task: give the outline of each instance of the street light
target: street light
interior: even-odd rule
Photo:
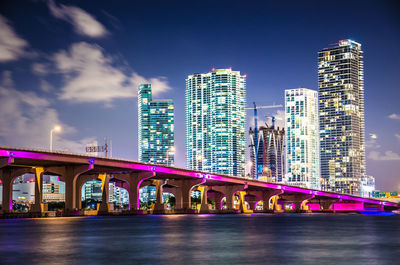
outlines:
[[[53,132],[60,132],[61,130],[61,126],[57,125],[56,124],[52,130],[51,128],[50,135],[50,151],[54,150],[53,149]]]
[[[175,148],[173,145],[172,147],[171,147],[167,150],[166,163],[168,167],[169,164],[169,153],[173,153],[174,154],[176,149]]]

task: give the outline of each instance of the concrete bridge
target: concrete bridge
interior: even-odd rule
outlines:
[[[163,191],[174,194],[176,203],[175,213],[210,213],[210,208],[207,202],[208,197],[216,203],[213,212],[219,213],[228,212],[249,212],[256,211],[257,204],[261,202],[263,212],[281,211],[288,207],[296,211],[362,211],[370,209],[378,211],[391,211],[400,208],[398,204],[391,202],[296,187],[224,175],[215,174],[141,162],[110,158],[95,157],[77,154],[0,146],[0,179],[3,185],[2,212],[6,214],[12,211],[12,186],[16,177],[32,172],[35,176],[35,202],[30,211],[37,213],[43,213],[42,195],[43,174],[59,176],[60,180],[65,182],[65,214],[77,214],[82,209],[81,202],[81,190],[84,183],[90,180],[98,179],[102,180],[102,202],[99,208],[99,214],[105,214],[109,213],[108,192],[108,181],[114,181],[120,186],[126,188],[129,193],[129,213],[140,213],[139,189],[149,185],[155,185],[157,189],[157,200],[154,206],[153,213],[165,213],[165,206],[162,200]],[[201,191],[201,206],[198,211],[191,208],[191,193],[194,189]],[[235,198],[239,198],[239,204],[234,204]],[[223,208],[223,199],[226,203]]]

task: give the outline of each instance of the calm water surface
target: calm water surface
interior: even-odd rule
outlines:
[[[101,217],[56,218],[46,219],[16,219],[0,220],[0,264],[231,264],[380,264],[400,265],[400,216],[384,216],[293,214],[271,215],[256,214],[254,215],[185,215],[151,216]]]

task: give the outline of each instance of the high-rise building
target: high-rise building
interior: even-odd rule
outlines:
[[[285,90],[285,112],[286,134],[286,178],[285,180],[288,184],[303,187],[314,189],[320,189],[319,154],[318,112],[318,92],[305,88]]]
[[[152,100],[151,84],[140,84],[138,90],[138,138],[139,160],[142,161],[160,164],[174,165],[174,105],[172,100]]]
[[[351,40],[342,40],[331,47],[321,50],[318,54],[319,109],[320,115],[320,148],[322,187],[323,190],[356,195],[361,195],[361,180],[365,175],[364,113],[364,107],[363,54],[360,44]]]
[[[255,134],[254,129],[250,128],[249,132],[251,144],[250,143],[251,171],[251,177],[257,179],[264,176],[268,181],[281,183],[284,179],[285,169],[284,154],[285,132],[284,128],[275,127],[274,122],[272,126],[267,126],[269,125],[259,127],[258,134],[258,140],[257,142],[258,146],[257,150],[258,156],[255,155]],[[256,175],[256,172],[255,164],[259,168]],[[258,161],[256,162],[256,156]]]
[[[245,166],[245,123],[246,75],[241,75],[239,71],[234,71],[231,69],[212,69],[212,71],[207,73],[200,73],[189,75],[186,82],[186,159],[188,168],[210,172],[238,176],[244,176]]]

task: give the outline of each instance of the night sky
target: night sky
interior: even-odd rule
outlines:
[[[377,188],[383,191],[400,190],[400,108],[398,103],[400,94],[400,7],[394,1],[161,1],[42,1],[3,0],[0,4],[0,145],[49,148],[49,130],[56,124],[60,124],[64,130],[55,136],[54,149],[84,153],[85,144],[97,139],[102,144],[104,136],[112,139],[114,157],[137,159],[137,85],[143,82],[152,82],[156,99],[173,99],[175,104],[175,117],[176,165],[185,167],[185,79],[189,74],[207,72],[214,68],[232,68],[247,75],[247,105],[251,107],[253,100],[259,105],[284,104],[283,89],[303,87],[317,90],[317,51],[346,38],[362,43],[364,53],[366,141],[367,173],[376,177]],[[261,111],[260,116],[269,114],[282,115],[283,110]],[[253,114],[248,111],[249,127]]]

